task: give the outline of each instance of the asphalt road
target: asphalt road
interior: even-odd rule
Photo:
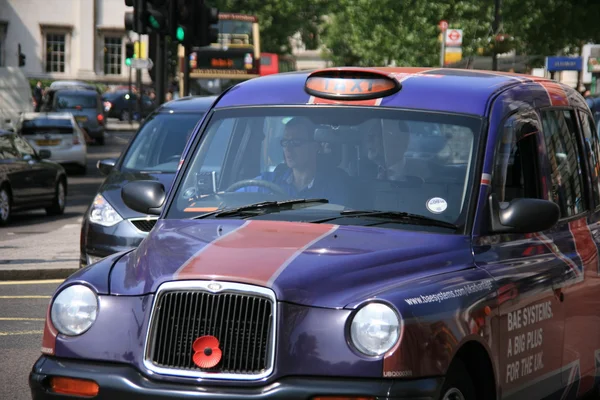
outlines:
[[[28,383],[28,376],[32,366],[40,355],[40,349],[45,315],[51,295],[59,284],[61,280],[53,280],[49,281],[12,281],[0,282],[0,350],[4,356],[0,358],[0,399],[24,400],[31,399]]]
[[[85,176],[69,175],[67,204],[64,216],[48,217],[43,210],[14,214],[11,224],[0,229],[0,261],[15,258],[14,254],[26,254],[30,256],[14,260],[13,265],[51,265],[51,263],[71,263],[78,266],[79,256],[79,234],[83,214],[95,195],[97,189],[104,178],[96,168],[96,161],[105,158],[117,157],[132,136],[132,131],[121,130],[108,132],[104,146],[93,145],[88,147],[88,170]],[[14,400],[31,399],[28,383],[28,377],[30,369],[39,356],[45,316],[50,297],[61,280],[47,280],[45,281],[0,281],[0,350],[4,356],[0,358],[0,399]],[[45,246],[43,242],[60,237],[59,245]],[[120,129],[128,129],[128,125],[122,125]]]

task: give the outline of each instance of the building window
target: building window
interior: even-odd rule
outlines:
[[[105,37],[104,42],[104,74],[109,75],[120,75],[122,67],[122,38],[118,37]]]
[[[0,67],[2,67],[6,66],[5,49],[7,27],[7,23],[1,22],[0,23]]]
[[[45,68],[46,72],[51,73],[56,72],[61,73],[65,73],[66,37],[66,33],[48,33],[45,35],[46,41],[46,66]]]

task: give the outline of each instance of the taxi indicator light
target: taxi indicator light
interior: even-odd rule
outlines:
[[[95,397],[99,392],[99,385],[94,381],[75,378],[61,377],[52,377],[50,380],[50,386],[53,393],[71,395],[85,397]]]
[[[401,89],[401,85],[399,81],[385,74],[374,72],[358,72],[350,70],[322,70],[309,75],[305,84],[305,89],[308,94],[316,97],[335,100],[366,100],[385,97],[395,93]]]

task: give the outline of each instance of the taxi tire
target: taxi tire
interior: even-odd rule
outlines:
[[[7,186],[5,185],[1,187],[0,188],[0,198],[4,197],[5,195],[8,200],[8,210],[6,218],[2,217],[2,213],[0,211],[0,226],[4,226],[7,225],[10,221],[12,213],[12,200],[11,193]]]
[[[451,364],[446,375],[446,377],[440,393],[440,400],[476,400],[476,393],[474,384],[463,361],[459,359],[455,359]]]
[[[46,208],[46,213],[49,215],[60,215],[64,214],[64,212],[66,205],[66,192],[67,194],[66,188],[65,181],[62,179],[57,182],[55,189],[55,196],[53,202],[51,206]],[[59,188],[61,185],[64,195],[64,200],[61,206],[59,201]]]

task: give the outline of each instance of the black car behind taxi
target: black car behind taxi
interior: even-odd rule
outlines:
[[[15,133],[0,130],[0,226],[8,224],[14,211],[41,208],[45,208],[48,215],[59,215],[64,213],[67,193],[67,176],[64,168],[57,163],[47,160],[52,155],[49,150],[41,150],[37,153],[24,138]]]
[[[82,225],[80,245],[80,266],[83,267],[114,253],[135,247],[143,240],[154,225],[157,217],[139,213],[126,206],[121,198],[121,187],[130,182],[140,180],[156,180],[163,184],[166,189],[170,188],[179,164],[179,160],[187,140],[193,129],[216,98],[217,97],[186,97],[166,103],[150,114],[118,159],[106,159],[98,162],[98,167],[103,174],[107,175],[92,203],[85,214]]]

